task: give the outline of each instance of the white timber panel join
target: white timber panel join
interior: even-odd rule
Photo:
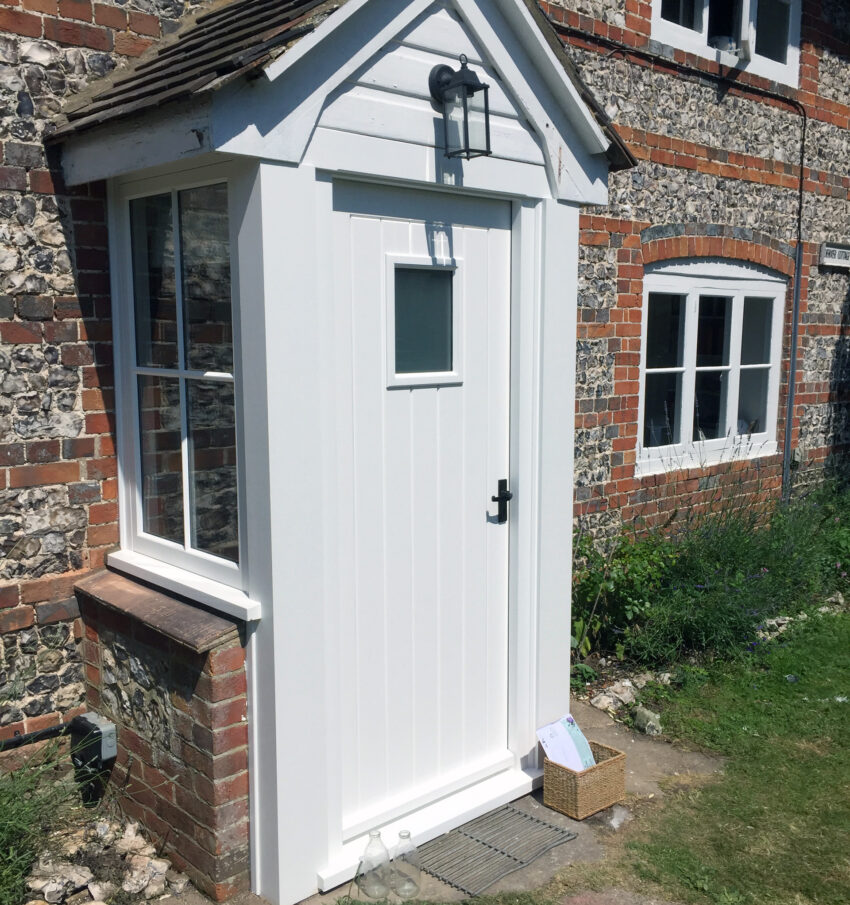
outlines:
[[[444,148],[443,118],[432,102],[428,87],[428,77],[434,66],[445,64],[457,70],[459,54],[466,54],[472,69],[490,86],[491,136],[494,157],[544,167],[545,163],[543,151],[536,136],[504,88],[497,74],[487,62],[486,54],[479,48],[456,12],[436,2],[397,38],[387,45],[333,94],[324,109],[318,123],[318,137],[328,130],[403,142],[431,149]]]
[[[513,766],[508,746],[508,524],[499,524],[491,497],[509,473],[510,204],[486,202],[473,225],[455,222],[450,201],[443,222],[337,211],[347,227],[337,232],[340,243],[336,319],[344,338],[337,347],[340,387],[338,435],[340,555],[340,717],[347,750],[342,760],[342,830],[347,839]],[[462,357],[462,381],[455,385],[388,386],[386,346],[398,337],[400,309],[396,307],[396,337],[388,332],[387,262],[441,274],[453,281],[452,303],[462,305],[463,340],[452,354]]]

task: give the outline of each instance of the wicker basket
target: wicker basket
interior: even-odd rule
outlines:
[[[578,772],[544,759],[544,772],[543,795],[544,804],[576,820],[581,820],[622,800],[625,796],[625,753],[597,742],[588,741],[596,762],[594,766]]]

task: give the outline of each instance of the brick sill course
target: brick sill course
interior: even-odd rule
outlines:
[[[237,638],[239,633],[237,623],[225,617],[210,613],[199,606],[165,593],[115,572],[104,570],[88,576],[75,584],[75,591],[89,597],[103,606],[137,620],[167,638],[196,653],[203,653]]]

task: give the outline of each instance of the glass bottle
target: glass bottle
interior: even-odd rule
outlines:
[[[399,833],[398,842],[394,850],[391,866],[390,881],[393,890],[400,898],[409,899],[418,895],[420,888],[421,867],[418,850],[411,839],[410,832],[402,829]]]
[[[389,891],[387,881],[389,862],[389,853],[381,838],[380,830],[374,830],[369,832],[369,840],[360,861],[355,879],[356,885],[365,896],[376,899],[386,898]]]

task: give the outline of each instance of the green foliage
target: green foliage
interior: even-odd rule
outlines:
[[[847,751],[850,744],[850,662],[846,653],[850,644],[850,617],[845,615],[811,617],[783,635],[782,641],[733,660],[715,663],[708,672],[684,672],[676,690],[656,688],[646,691],[649,705],[660,709],[668,736],[717,751],[727,756],[723,779],[702,788],[676,793],[647,839],[634,846],[639,874],[653,875],[674,897],[701,903],[745,903],[749,905],[846,904],[850,880],[850,798],[847,794]]]
[[[624,532],[612,541],[607,552],[603,552],[588,534],[577,534],[574,544],[573,600],[573,629],[572,646],[579,656],[586,656],[592,649],[609,649],[629,625],[642,619],[650,609],[676,556],[676,551],[663,537],[655,535],[639,537],[630,532]]]
[[[667,665],[693,653],[729,656],[756,642],[759,624],[774,615],[793,614],[837,590],[850,588],[850,492],[829,487],[788,504],[741,506],[733,497],[710,513],[690,517],[676,533],[656,529],[643,535],[625,532],[611,542],[606,553],[586,534],[576,536],[573,587],[573,648],[581,658],[593,650],[610,651],[648,665]]]
[[[571,672],[571,687],[579,689],[583,689],[587,683],[595,680],[598,674],[593,668],[581,662],[572,663]]]
[[[68,813],[79,799],[73,779],[67,772],[68,756],[59,758],[59,744],[50,744],[34,755],[22,766],[12,772],[0,773],[0,905],[18,905],[25,900],[25,880],[49,833]]]

